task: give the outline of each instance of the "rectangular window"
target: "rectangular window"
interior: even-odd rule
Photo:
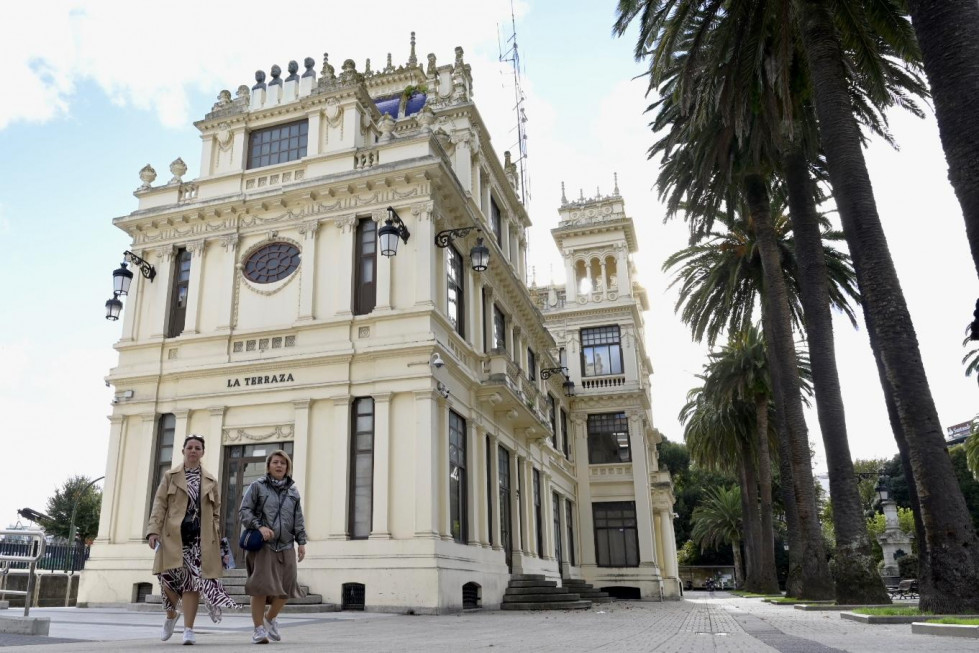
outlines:
[[[446,254],[447,282],[447,308],[448,318],[457,333],[465,338],[465,331],[464,316],[465,312],[464,291],[464,278],[461,254],[451,244],[445,248]]]
[[[627,418],[624,412],[588,415],[587,424],[589,464],[596,464],[631,462],[631,456]]]
[[[479,316],[482,334],[482,345],[484,353],[489,352],[489,334],[486,327],[487,305],[487,297],[486,288],[484,287],[481,292],[480,316]]]
[[[535,468],[533,471],[533,491],[536,538],[538,557],[543,559],[544,555],[542,510],[541,493],[541,485],[540,472]]]
[[[568,431],[568,419],[566,411],[562,408],[560,410],[560,425],[562,438],[563,450],[566,459],[570,460],[570,446],[571,436]]]
[[[464,419],[454,412],[450,410],[449,415],[449,490],[450,526],[453,539],[460,543],[467,543],[467,486],[466,463],[467,452],[466,423]]]
[[[492,195],[490,199],[491,209],[490,214],[491,228],[498,244],[503,248],[502,237],[502,229],[501,231],[502,220],[501,211]]]
[[[177,248],[174,258],[173,279],[171,288],[170,307],[166,332],[166,337],[178,337],[185,328],[192,254],[185,248]]]
[[[172,466],[174,446],[175,422],[175,414],[160,414],[157,424],[155,457],[153,483],[150,490],[151,501],[162,479],[163,474],[167,472]]]
[[[487,495],[487,523],[488,541],[490,545],[494,545],[493,512],[493,489],[492,458],[493,452],[490,437],[488,434],[485,439]]]
[[[370,535],[372,523],[373,456],[374,434],[374,400],[368,396],[353,399],[352,410],[348,530],[351,539],[365,539]]]
[[[537,385],[537,365],[535,353],[528,347],[527,354],[527,361],[528,377],[532,384]]]
[[[562,531],[560,521],[561,516],[560,503],[560,496],[556,493],[552,493],[553,530],[555,557],[559,564],[564,563],[564,554],[562,546]]]
[[[356,234],[355,267],[354,315],[364,315],[372,312],[376,304],[376,255],[377,248],[376,223],[370,218],[363,218],[358,221]]]
[[[306,156],[307,151],[308,123],[306,119],[294,122],[252,131],[249,136],[249,144],[247,168],[252,169],[297,160]]]
[[[581,329],[582,358],[581,362],[584,376],[597,376],[617,374],[623,374],[623,364],[620,335],[620,331],[617,325],[592,328]]]
[[[494,348],[506,350],[506,318],[504,314],[498,306],[494,303],[493,308],[493,331],[492,335]]]
[[[558,439],[557,422],[556,405],[554,397],[549,392],[547,396],[549,415],[549,419],[552,433],[551,436],[551,443],[554,449],[558,451]]]
[[[639,566],[638,541],[635,502],[616,502],[594,503],[593,508],[596,548],[596,561],[599,567],[635,567]]]
[[[573,524],[574,506],[570,500],[566,500],[565,504],[566,510],[567,544],[569,565],[574,566],[576,565],[576,561],[574,541],[574,528]]]

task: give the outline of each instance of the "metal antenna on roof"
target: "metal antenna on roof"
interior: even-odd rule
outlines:
[[[511,63],[513,72],[514,94],[515,100],[514,109],[516,113],[517,121],[516,129],[518,138],[517,149],[519,155],[516,162],[518,167],[520,177],[519,190],[522,204],[526,205],[531,196],[529,174],[527,167],[527,143],[526,124],[528,120],[524,108],[525,97],[521,85],[521,65],[516,35],[515,14],[513,0],[510,0],[511,10],[511,34],[507,41],[509,48],[506,52],[501,51],[498,61]]]

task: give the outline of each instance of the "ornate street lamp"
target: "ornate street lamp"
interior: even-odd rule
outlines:
[[[156,275],[155,267],[140,257],[127,250],[124,254],[124,260],[113,273],[113,297],[105,302],[106,314],[106,320],[117,321],[124,305],[118,298],[122,296],[128,296],[133,277],[133,272],[129,270],[126,260],[137,266],[143,276],[152,282]]]
[[[385,225],[378,229],[378,236],[381,254],[387,257],[393,256],[397,254],[398,241],[399,238],[407,243],[410,236],[410,233],[398,214],[390,205],[387,209],[388,217],[385,221]]]
[[[568,369],[563,366],[540,369],[540,378],[543,380],[547,380],[555,373],[560,373],[566,378],[562,385],[566,396],[571,397],[575,396],[575,384],[570,379]]]
[[[489,250],[483,243],[483,239],[478,236],[476,244],[471,248],[470,253],[471,266],[474,271],[481,272],[487,270],[489,259]],[[435,235],[435,243],[438,248],[445,248],[456,238],[464,238],[474,229],[481,233],[482,229],[474,226],[455,229],[444,230]]]

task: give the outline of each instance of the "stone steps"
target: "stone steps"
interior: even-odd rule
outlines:
[[[591,601],[581,599],[577,593],[573,593],[566,588],[558,587],[556,582],[547,580],[543,575],[535,574],[513,574],[505,592],[500,606],[502,610],[571,610],[590,609],[592,605]]]
[[[589,600],[595,603],[611,603],[612,599],[609,594],[595,588],[591,584],[579,579],[566,579],[561,583],[570,591],[579,594],[580,598]]]

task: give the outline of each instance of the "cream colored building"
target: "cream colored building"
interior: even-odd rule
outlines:
[[[151,582],[151,552],[142,539],[153,492],[162,470],[180,462],[179,446],[190,432],[207,438],[204,465],[221,478],[225,534],[237,540],[237,503],[246,484],[263,474],[265,453],[280,447],[292,452],[310,540],[300,579],[332,604],[360,589],[366,609],[444,613],[471,603],[497,608],[512,572],[576,578],[658,599],[678,595],[669,475],[657,469],[648,387],[650,366],[642,345],[643,290],[631,279],[635,234],[618,196],[564,206],[555,234],[573,271],[581,260],[606,276],[586,293],[526,287],[528,216],[519,200],[515,166],[498,158],[472,98],[472,78],[459,47],[450,63],[417,62],[413,37],[407,64],[359,72],[349,59],[338,73],[325,59],[318,73],[311,60],[231,93],[225,90],[198,127],[202,140],[201,177],[185,181],[186,166],[178,158],[161,184],[149,165],[140,172],[139,208],[113,222],[133,238],[130,250],[155,268],[153,280],[136,273],[123,312],[118,364],[107,379],[115,388],[100,531],[82,577],[79,602],[129,602],[137,584]],[[582,338],[610,325],[620,329],[620,368],[614,375],[583,368]],[[381,256],[377,232],[396,214],[406,230],[394,256]],[[613,462],[589,464],[589,439],[629,450]],[[565,397],[561,372],[543,380],[539,371],[559,367],[562,346],[578,394]],[[491,257],[486,271],[471,270],[470,252],[481,238]]]

